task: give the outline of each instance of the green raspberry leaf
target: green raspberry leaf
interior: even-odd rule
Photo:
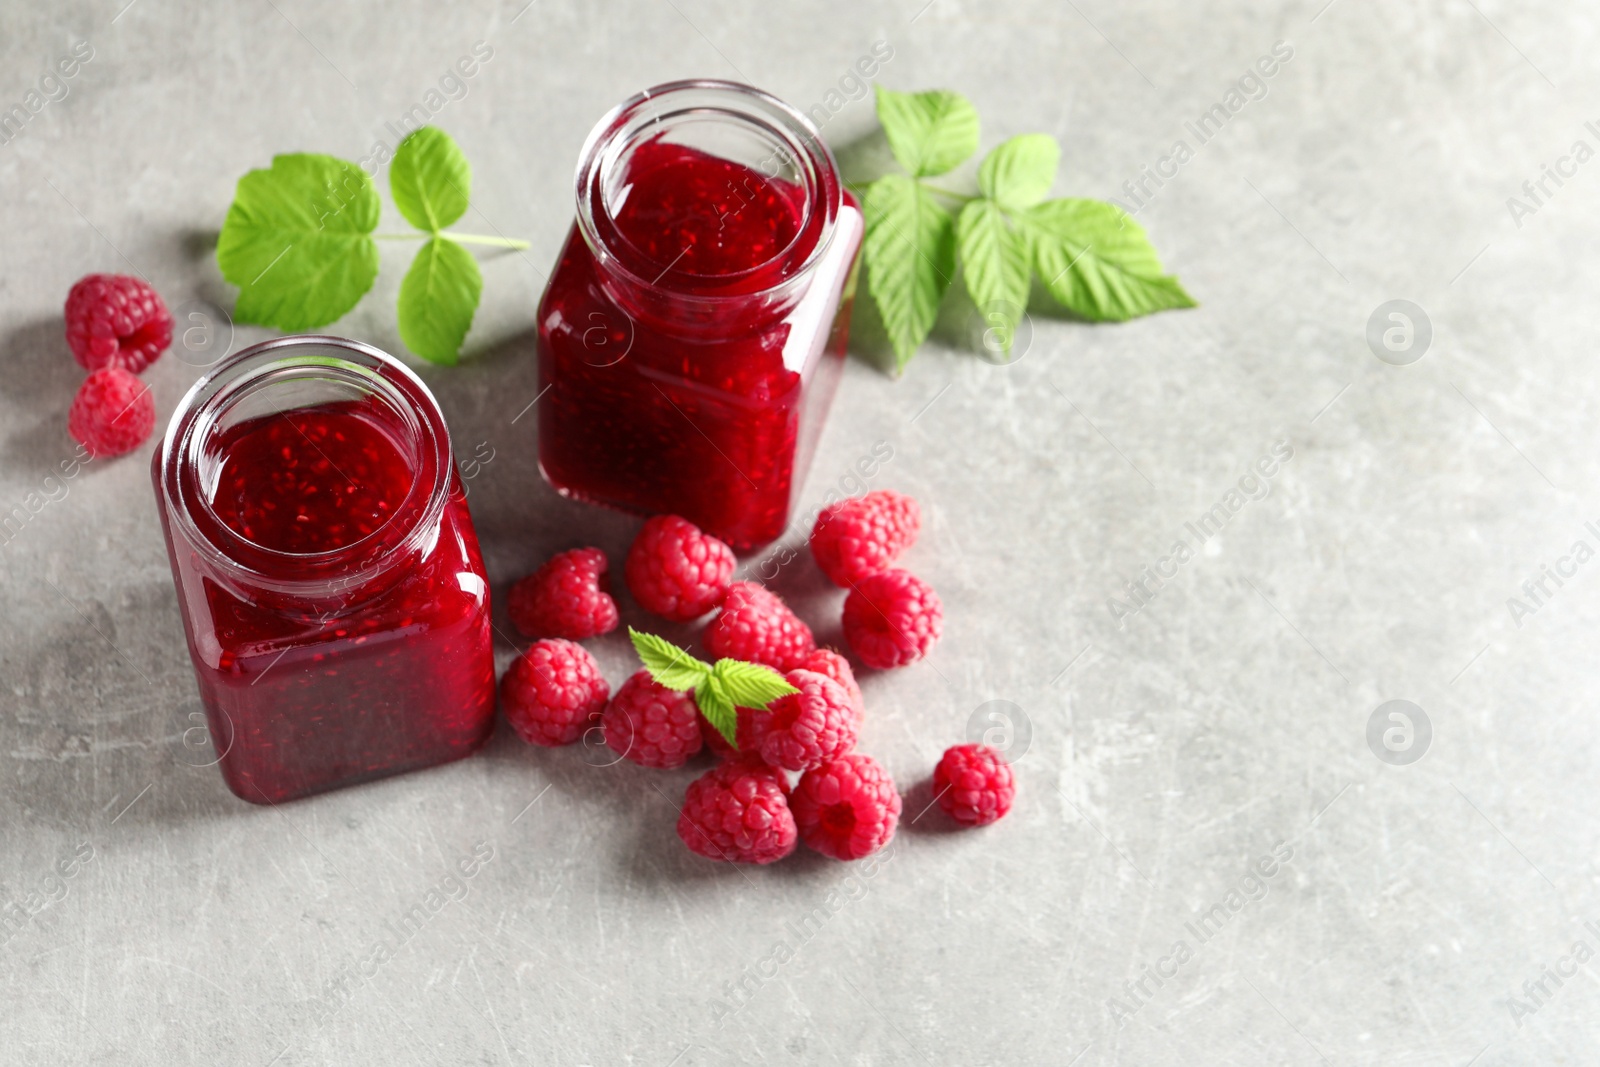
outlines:
[[[1071,311],[1090,321],[1123,321],[1162,310],[1197,306],[1175,277],[1164,273],[1159,257],[1141,227],[1116,205],[1089,199],[1059,199],[1042,203],[1018,215],[1018,221],[1029,240],[1034,267],[1053,297]]]
[[[482,290],[482,278],[475,259],[460,245],[445,237],[435,237],[428,240],[418,252],[401,285],[398,301],[398,324],[400,335],[412,352],[433,363],[451,365],[457,364],[461,345],[472,323]]]
[[[901,175],[887,175],[872,183],[865,192],[864,207],[866,226],[863,254],[868,272],[868,285],[895,352],[898,368],[902,369],[928,335],[937,316],[939,305],[955,271],[955,220],[920,183]]]
[[[1060,158],[1060,148],[1055,138],[1045,134],[1024,134],[1010,139],[993,149],[985,158],[979,168],[978,181],[983,195],[995,201],[1008,210],[1021,210],[1037,204],[1047,196],[1055,178]]]
[[[737,750],[737,710],[734,702],[719,679],[713,674],[707,673],[696,687],[694,693],[697,706],[708,722]]]
[[[717,661],[713,668],[713,675],[722,685],[723,689],[736,706],[762,709],[779,697],[799,691],[778,672],[766,666],[739,660],[724,658]]]
[[[469,162],[451,137],[436,127],[424,126],[409,134],[397,148],[390,169],[391,194],[402,215],[415,227],[435,234],[458,220],[468,208],[472,174]]]
[[[967,290],[1004,352],[1010,351],[1017,325],[1027,306],[1031,269],[1027,238],[1011,228],[997,202],[978,198],[964,206],[957,220],[956,236]]]
[[[222,275],[241,290],[232,316],[238,322],[271,326],[289,332],[310,330],[334,322],[353,308],[371,287],[379,269],[378,247],[369,235],[379,222],[380,202],[371,179],[357,164],[320,154],[275,155],[270,169],[251,170],[241,178],[218,240],[217,259]]]
[[[875,88],[876,111],[895,159],[914,177],[927,177],[947,173],[977,151],[979,139],[979,117],[973,105],[960,94],[945,90],[910,93],[895,92],[879,86]]]
[[[667,688],[679,691],[695,689],[704,679],[710,677],[712,668],[707,664],[691,656],[681,648],[656,635],[639,632],[630,627],[629,636],[643,664],[657,683]]]

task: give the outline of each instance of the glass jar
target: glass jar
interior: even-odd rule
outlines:
[[[467,756],[488,738],[493,728],[495,688],[487,578],[440,410],[424,383],[397,360],[368,345],[336,337],[279,338],[248,348],[203,376],[184,397],[153,460],[153,479],[191,656],[222,774],[235,795],[255,803],[273,803]]]
[[[738,83],[703,80],[670,83],[641,92],[601,119],[583,147],[576,178],[576,219],[538,311],[540,467],[548,481],[564,494],[638,513],[678,513],[739,549],[775,540],[786,527],[843,367],[862,219],[816,129],[801,113],[764,92]]]

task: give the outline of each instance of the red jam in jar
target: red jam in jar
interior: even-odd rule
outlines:
[[[426,386],[399,362],[372,347],[335,338],[290,336],[249,348],[203,377],[180,404],[152,470],[191,656],[223,778],[237,795],[255,803],[273,803],[455,759],[473,752],[492,733],[495,689],[487,579],[441,415]]]
[[[640,513],[677,513],[740,549],[776,540],[786,527],[844,364],[852,276],[863,229],[860,212],[841,184],[833,158],[806,117],[767,94],[738,83],[690,80],[647,89],[600,120],[584,148],[577,172],[577,217],[538,312],[540,466],[548,480],[563,494]]]

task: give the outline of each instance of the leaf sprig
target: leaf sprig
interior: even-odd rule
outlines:
[[[380,268],[376,239],[425,239],[400,286],[396,318],[402,341],[417,355],[434,363],[455,364],[481,298],[482,278],[475,259],[462,246],[469,243],[522,250],[528,243],[507,238],[445,232],[470,206],[471,166],[452,138],[435,127],[425,126],[409,134],[395,151],[389,174],[391,195],[402,216],[420,233],[375,234],[381,206],[373,179],[357,164],[328,155],[300,153],[275,156],[269,169],[252,170],[241,178],[218,240],[217,259],[224,278],[240,288],[234,319],[297,333],[327,325],[349,312],[372,287]]]
[[[697,705],[706,718],[730,744],[737,748],[737,707],[765,708],[773,699],[799,691],[777,672],[768,667],[740,660],[721,658],[713,665],[695,658],[679,647],[656,635],[639,632],[629,627],[630,638],[644,666],[658,684],[673,690],[692,691]]]
[[[978,195],[950,191],[924,181],[951,171],[978,151],[980,120],[971,102],[947,89],[906,94],[876,87],[876,111],[895,161],[907,172],[887,174],[861,187],[866,229],[863,247],[867,285],[889,336],[898,368],[902,370],[932,329],[959,262],[970,297],[987,319],[1002,350],[1009,352],[1036,275],[1053,298],[1071,312],[1090,321],[1121,321],[1162,310],[1196,306],[1175,277],[1167,274],[1141,226],[1115,204],[1082,198],[1045,199],[1055,180],[1061,152],[1055,138],[1041,133],[1013,137],[989,152],[978,167]]]

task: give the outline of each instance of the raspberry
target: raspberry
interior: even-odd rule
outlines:
[[[720,611],[705,632],[704,643],[713,656],[745,660],[766,665],[782,671],[794,669],[815,647],[814,637],[808,626],[792,613],[780,598],[757,583],[740,580],[729,587]]]
[[[687,789],[677,825],[677,833],[691,851],[711,859],[762,864],[782,859],[794,851],[797,839],[796,821],[785,796],[786,791],[781,772],[742,759],[723,763],[692,782]]]
[[[737,749],[726,740],[721,733],[702,716],[701,721],[702,735],[705,746],[721,759],[731,759],[737,757],[742,753],[749,755],[759,761],[756,744],[752,730],[754,711],[748,708],[738,708],[736,720],[736,739],[738,743]]]
[[[529,637],[553,637],[578,640],[610,632],[618,625],[618,608],[609,593],[608,564],[603,552],[596,548],[580,548],[558,554],[550,559],[533,574],[516,583],[509,592],[508,603],[510,619],[519,631]]]
[[[838,860],[855,860],[871,854],[892,839],[903,804],[887,771],[867,755],[849,754],[806,771],[794,789],[791,804],[800,835],[808,847]]]
[[[818,565],[834,584],[845,587],[883,570],[914,542],[920,529],[920,509],[914,498],[889,490],[875,490],[862,497],[843,500],[824,509],[818,516],[810,538],[811,551]]]
[[[1015,780],[1013,770],[996,749],[984,744],[963,744],[948,748],[934,770],[934,791],[940,807],[956,821],[967,826],[985,826],[998,820],[1010,811],[1015,795]]]
[[[93,274],[80,279],[70,291],[65,304],[66,340],[77,362],[91,372],[111,365],[136,374],[150,365],[171,342],[173,320],[159,294],[143,281],[132,276]]]
[[[860,715],[865,715],[864,700],[848,660],[841,654],[831,649],[816,649],[802,659],[797,668],[822,674],[836,682],[849,694],[852,704]]]
[[[728,589],[735,563],[732,549],[679,516],[663,515],[647,519],[630,549],[625,562],[625,578],[634,598],[646,610],[676,621],[694,620],[719,604]]]
[[[903,569],[891,569],[861,580],[846,599],[843,611],[843,630],[849,645],[868,666],[881,669],[905,666],[926,656],[942,633],[943,612],[941,602],[931,586]]]
[[[825,676],[806,669],[788,672],[785,679],[800,692],[782,696],[750,715],[755,750],[767,764],[793,771],[802,771],[850,752],[857,742],[861,718],[845,688]]]
[[[692,694],[669,689],[654,682],[648,670],[641,669],[625,681],[608,704],[600,719],[606,744],[626,758],[645,767],[667,769],[679,768],[702,748],[700,715]]]
[[[501,697],[507,719],[525,742],[547,746],[567,745],[579,740],[585,728],[601,714],[610,691],[594,658],[582,647],[567,640],[542,640],[535,643],[513,662],[501,682]]]
[[[91,372],[81,385],[69,409],[68,428],[72,437],[84,445],[93,457],[104,457],[122,455],[135,449],[147,439],[154,427],[155,411],[152,392],[135,375],[119,367],[110,366]]]

